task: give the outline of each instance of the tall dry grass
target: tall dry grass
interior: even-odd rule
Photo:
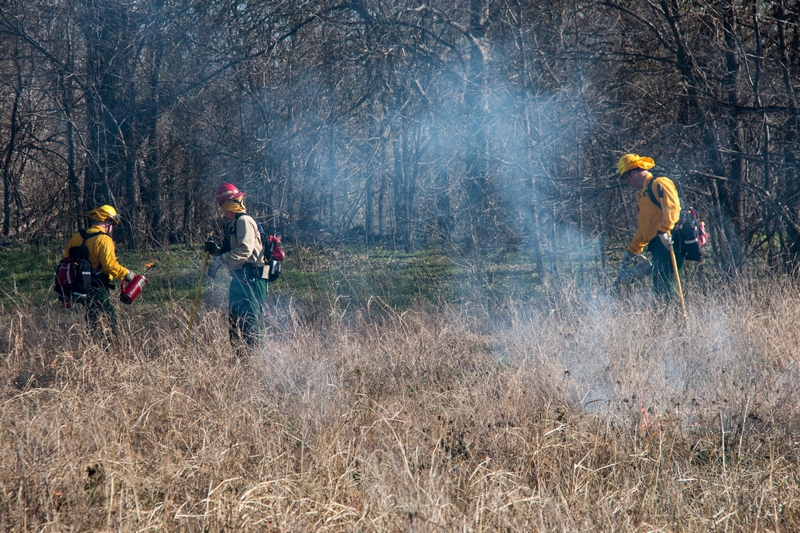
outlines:
[[[133,305],[123,313],[124,333],[108,350],[84,340],[80,316],[24,305],[2,311],[2,413],[0,420],[0,530],[13,531],[800,531],[800,429],[798,293],[788,287],[754,285],[724,295],[691,301],[688,327],[675,312],[655,313],[647,300],[624,304],[610,298],[559,294],[535,307],[509,304],[501,310],[447,308],[436,314],[412,311],[370,318],[366,310],[351,315],[308,313],[290,304],[272,308],[267,348],[239,361],[228,344],[224,313],[201,308],[189,352],[181,357],[186,310],[140,311]]]

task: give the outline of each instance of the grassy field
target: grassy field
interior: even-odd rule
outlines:
[[[0,303],[0,349],[5,355],[0,374],[0,531],[800,531],[800,339],[798,290],[777,282],[741,282],[690,298],[688,324],[673,309],[655,312],[646,294],[623,300],[599,291],[544,287],[522,261],[487,266],[425,254],[352,253],[293,250],[291,270],[270,288],[269,339],[265,348],[239,361],[228,344],[224,276],[205,287],[189,349],[183,354],[182,345],[201,258],[196,252],[172,248],[145,258],[122,256],[125,264],[158,260],[142,299],[121,309],[122,335],[107,349],[86,340],[80,314],[61,311],[46,291],[54,257],[45,251],[4,252],[3,294]]]
[[[299,246],[292,246],[284,275],[271,289],[315,304],[335,301],[344,306],[365,307],[378,299],[393,308],[405,309],[413,305],[437,305],[453,299],[458,285],[452,283],[455,278],[475,278],[474,271],[480,267],[476,262],[454,261],[434,251],[423,251],[413,254],[396,253],[380,249],[370,251],[341,249],[314,250]],[[194,298],[203,254],[195,248],[173,246],[136,254],[122,251],[119,255],[120,262],[138,273],[142,272],[146,263],[157,262],[157,267],[147,273],[148,285],[140,304],[160,306],[167,303]],[[22,248],[0,248],[0,304],[8,304],[19,296],[36,304],[42,304],[55,298],[51,290],[54,268],[60,257],[61,249],[27,246]],[[510,280],[518,285],[519,268],[506,265],[502,270],[506,286]],[[536,282],[531,266],[527,265],[522,273],[529,285]],[[522,286],[517,288],[527,291],[529,287]],[[213,287],[214,283],[208,279],[208,284]],[[504,293],[510,292],[503,286]]]

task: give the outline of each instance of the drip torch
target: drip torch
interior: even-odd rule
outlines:
[[[140,294],[146,283],[146,279],[144,275],[146,273],[151,269],[156,267],[158,263],[145,263],[145,271],[141,274],[135,276],[130,282],[126,283],[123,280],[121,287],[120,301],[124,304],[131,304]]]

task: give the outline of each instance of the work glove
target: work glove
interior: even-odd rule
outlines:
[[[214,256],[219,256],[221,251],[217,244],[213,240],[209,239],[204,243],[203,250]]]
[[[634,254],[633,254],[627,250],[626,249],[622,257],[622,266],[623,266],[629,262],[634,256]]]
[[[672,246],[672,242],[671,235],[667,232],[659,232],[658,235],[660,241],[663,245],[664,247],[668,249]]]
[[[135,276],[135,274],[133,271],[129,270],[128,271],[126,275],[125,274],[124,280],[129,283],[132,282]]]
[[[208,267],[208,276],[212,278],[216,277],[218,271],[223,263],[221,256],[217,256]]]

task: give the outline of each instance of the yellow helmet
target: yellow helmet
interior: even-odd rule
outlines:
[[[625,154],[618,160],[618,170],[621,177],[623,175],[631,169],[638,168],[648,170],[654,167],[655,163],[653,159],[648,157],[641,157],[637,154]]]
[[[118,225],[119,221],[116,209],[109,205],[103,205],[89,212],[89,215],[93,220],[101,222],[108,220],[114,225]]]

